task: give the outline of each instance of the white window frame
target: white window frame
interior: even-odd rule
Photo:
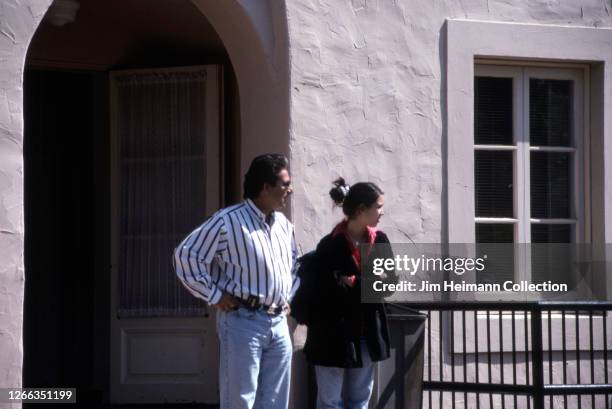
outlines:
[[[444,240],[448,243],[473,243],[475,238],[474,207],[473,125],[474,67],[476,61],[505,65],[510,61],[536,66],[544,62],[585,64],[590,69],[588,85],[589,99],[584,107],[590,111],[584,118],[586,130],[585,139],[590,145],[591,155],[587,163],[589,172],[584,174],[591,182],[590,202],[584,204],[590,215],[591,225],[586,225],[585,230],[595,245],[612,243],[612,152],[609,146],[611,141],[605,137],[612,127],[612,49],[609,45],[612,38],[612,29],[544,24],[528,24],[458,19],[448,19],[444,28],[446,52],[446,57],[443,61],[444,79],[443,84],[446,100],[443,146],[446,162],[444,179],[446,199],[443,210],[446,222]],[[612,294],[612,266],[607,263],[593,275],[600,278],[599,284],[606,290],[608,299]],[[560,334],[560,320],[553,320],[553,334]],[[499,342],[494,331],[490,341],[494,351]],[[468,347],[475,341],[468,339]]]
[[[446,201],[443,208],[446,224],[442,239],[449,244],[474,243],[475,233],[473,126],[474,69],[475,63],[490,60],[497,64],[508,65],[508,61],[519,62],[524,65],[583,64],[589,68],[588,100],[584,107],[590,112],[584,118],[588,132],[584,135],[592,150],[587,165],[589,174],[585,172],[585,177],[591,181],[590,202],[585,204],[585,211],[590,212],[591,224],[584,227],[593,244],[601,246],[612,241],[612,151],[609,147],[611,141],[606,136],[612,128],[612,49],[609,45],[612,38],[612,29],[563,26],[548,24],[525,24],[448,19],[444,28],[446,39],[446,57],[442,64],[445,74],[443,85],[446,92],[445,126],[443,138],[443,150],[446,156],[444,183]],[[593,274],[594,284],[609,298],[612,292],[612,263],[605,263]]]
[[[588,66],[576,64],[566,65],[555,64],[546,66],[542,64],[535,66],[519,62],[514,65],[489,64],[477,60],[474,70],[474,76],[505,78],[511,78],[513,82],[513,126],[512,145],[474,145],[474,151],[513,151],[513,217],[474,217],[475,223],[506,224],[513,225],[514,243],[531,243],[531,224],[574,224],[572,243],[587,243],[591,241],[586,226],[590,226],[585,204],[589,202],[590,183],[588,177],[589,171],[585,167],[589,155],[588,146],[588,129],[583,119],[588,111],[588,93],[585,86],[588,82]],[[530,122],[529,83],[531,78],[569,80],[573,83],[572,136],[571,147],[535,147],[530,145]],[[571,170],[572,175],[570,183],[572,208],[570,218],[566,219],[538,219],[531,217],[530,188],[530,154],[535,151],[548,152],[565,152],[572,153]],[[515,260],[514,280],[529,280],[531,276],[531,263],[529,251],[518,251]]]

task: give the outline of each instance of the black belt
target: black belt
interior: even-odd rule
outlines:
[[[252,311],[262,311],[270,315],[279,315],[285,310],[285,306],[267,305],[259,302],[258,297],[251,296],[246,300],[238,298],[237,299],[240,305],[240,306]]]

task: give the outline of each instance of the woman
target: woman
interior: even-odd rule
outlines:
[[[331,189],[330,195],[335,203],[342,207],[345,219],[319,242],[316,252],[320,266],[317,273],[316,285],[317,303],[313,306],[312,319],[308,326],[307,340],[304,348],[308,361],[315,366],[318,390],[317,409],[338,408],[367,409],[373,386],[374,362],[387,359],[390,351],[388,327],[385,309],[383,303],[361,303],[362,278],[360,249],[365,245],[365,254],[369,254],[375,244],[390,249],[388,237],[375,228],[383,214],[384,199],[382,190],[373,183],[362,182],[349,187],[341,177],[334,182],[335,187]],[[346,405],[342,401],[343,383],[346,390]],[[386,280],[395,278],[394,273]]]

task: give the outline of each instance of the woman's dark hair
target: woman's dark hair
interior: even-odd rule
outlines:
[[[337,206],[342,206],[343,212],[349,219],[353,217],[362,204],[367,208],[372,206],[384,192],[375,184],[370,182],[359,182],[349,187],[346,183],[344,179],[341,177],[332,182],[334,186],[329,193],[332,199]]]
[[[244,198],[248,198],[253,199],[257,197],[266,183],[272,186],[276,185],[278,178],[278,174],[284,169],[288,169],[288,160],[284,155],[278,154],[264,154],[253,159],[247,172],[244,177],[243,187],[244,193]]]

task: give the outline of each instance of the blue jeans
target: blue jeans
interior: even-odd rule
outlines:
[[[285,315],[272,316],[260,311],[251,311],[243,308],[234,311],[217,313],[217,330],[220,342],[220,409],[287,409],[289,397],[290,376],[292,352],[292,345]]]
[[[369,400],[372,392],[374,380],[374,364],[371,360],[366,343],[362,341],[361,346],[361,351],[363,367],[359,368],[348,368],[330,367],[315,365],[317,385],[317,409],[341,409],[346,407],[347,409],[367,409]],[[345,394],[346,406],[343,403],[343,385],[345,389]]]

